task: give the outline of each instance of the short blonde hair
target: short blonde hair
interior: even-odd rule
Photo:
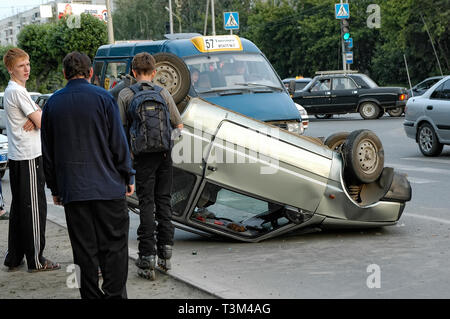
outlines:
[[[5,53],[3,57],[3,61],[7,69],[11,69],[14,65],[18,59],[24,58],[28,58],[29,60],[29,55],[23,50],[19,48],[13,48],[11,49],[10,49]]]

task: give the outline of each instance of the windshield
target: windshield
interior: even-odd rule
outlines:
[[[186,58],[185,62],[188,66],[191,73],[192,84],[197,93],[216,92],[230,90],[271,89],[277,89],[282,90],[282,84],[265,58],[259,54],[252,54],[234,53],[208,54]]]

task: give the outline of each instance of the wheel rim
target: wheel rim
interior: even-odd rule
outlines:
[[[181,73],[175,65],[167,61],[165,61],[156,63],[156,74],[155,78],[153,82],[167,89],[171,95],[175,94],[180,90],[181,86],[181,79],[180,75]]]
[[[430,152],[433,146],[433,133],[431,129],[427,127],[423,127],[420,131],[419,138],[420,145],[423,150],[427,152]]]
[[[363,109],[362,110],[363,114],[367,117],[371,117],[375,116],[376,112],[377,111],[375,106],[371,103],[367,103],[363,105]]]
[[[366,139],[361,141],[358,146],[358,153],[356,158],[363,172],[369,175],[375,172],[377,168],[378,164],[378,149],[376,145],[369,140]]]

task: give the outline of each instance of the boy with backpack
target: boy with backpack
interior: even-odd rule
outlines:
[[[158,264],[162,269],[167,270],[171,269],[170,261],[173,243],[174,227],[171,221],[171,213],[172,164],[171,151],[173,144],[171,137],[173,127],[181,130],[183,126],[180,114],[172,97],[166,89],[155,85],[151,82],[156,74],[155,59],[148,53],[144,52],[136,55],[132,61],[132,72],[138,83],[120,91],[118,98],[119,111],[128,136],[136,172],[136,192],[139,200],[140,218],[140,224],[137,231],[139,256],[136,262],[139,275],[147,279],[155,280],[155,269],[156,253],[158,257]],[[156,216],[157,226],[155,221]]]

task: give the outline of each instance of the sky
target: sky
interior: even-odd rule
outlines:
[[[2,19],[20,12],[28,10],[40,5],[41,4],[45,4],[50,1],[48,0],[0,0],[0,19]]]

